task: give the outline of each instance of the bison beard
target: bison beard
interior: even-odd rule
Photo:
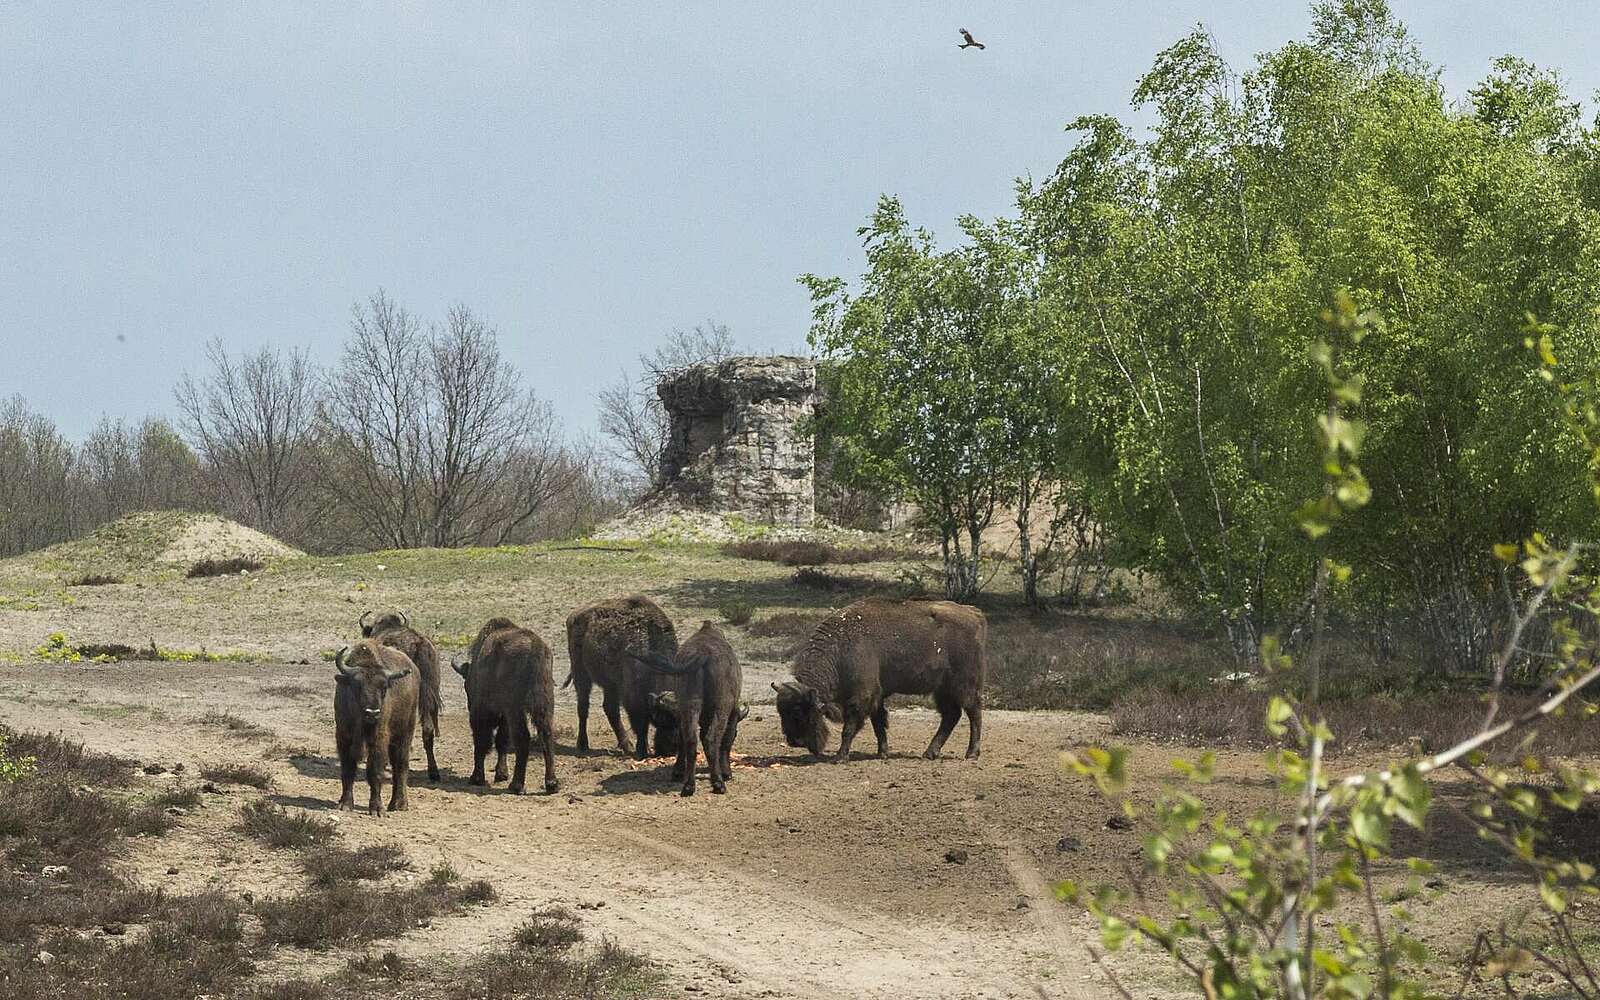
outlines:
[[[373,817],[384,814],[380,788],[386,759],[391,772],[392,788],[388,811],[406,810],[410,747],[417,720],[419,682],[410,659],[403,653],[368,639],[358,642],[346,663],[347,646],[336,654],[335,722],[337,747],[340,760],[342,789],[339,809],[354,810],[353,789],[358,762],[364,755],[370,793],[368,811]]]

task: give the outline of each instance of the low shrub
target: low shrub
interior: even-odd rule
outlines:
[[[273,780],[270,774],[261,768],[251,765],[232,763],[210,764],[201,767],[200,774],[206,780],[222,784],[242,785],[262,790],[272,787]]]
[[[301,856],[301,864],[313,886],[326,887],[347,881],[377,880],[392,872],[410,870],[412,866],[401,848],[392,844],[386,844],[354,849],[330,846]]]
[[[795,585],[808,588],[839,593],[846,593],[866,591],[877,585],[876,580],[833,573],[807,566],[797,570],[792,579]]]
[[[754,605],[744,601],[730,601],[720,606],[718,610],[724,622],[736,626],[742,626],[748,624],[754,616]]]
[[[728,544],[723,547],[724,554],[743,559],[774,562],[789,566],[814,566],[828,564],[839,565],[908,560],[922,558],[919,553],[887,546],[870,546],[848,547],[812,540],[778,541],[748,540]]]
[[[264,568],[264,563],[254,559],[242,557],[236,557],[225,559],[204,559],[192,565],[186,574],[187,578],[203,578],[227,575],[236,575],[242,572],[253,572]]]
[[[233,735],[252,740],[262,739],[273,734],[270,729],[245,719],[230,711],[210,710],[197,721],[203,724],[224,729]]]
[[[440,914],[458,912],[469,905],[486,902],[496,897],[492,887],[481,880],[458,885],[456,873],[446,868],[437,869],[429,879],[415,886],[386,890],[364,887],[348,881],[311,889],[299,895],[257,902],[253,910],[261,921],[263,944],[285,944],[317,950],[397,936]]]
[[[67,585],[71,587],[91,587],[120,584],[125,581],[122,577],[104,574],[87,574],[68,580]]]
[[[277,848],[301,849],[325,843],[334,837],[336,826],[332,821],[301,812],[291,813],[281,807],[269,802],[259,800],[245,804],[241,809],[242,827],[246,834]]]

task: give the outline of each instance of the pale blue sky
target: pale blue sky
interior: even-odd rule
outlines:
[[[1155,54],[1197,22],[1207,23],[1235,65],[1306,31],[1308,6],[1300,2],[1151,0],[960,4],[885,2],[431,4],[307,3],[81,4],[0,2],[0,397],[19,391],[77,437],[99,418],[171,411],[171,385],[213,335],[235,348],[300,345],[331,361],[344,334],[351,304],[379,287],[427,318],[462,300],[499,328],[504,348],[574,431],[592,427],[594,392],[664,332],[716,318],[754,349],[802,347],[810,313],[797,273],[857,273],[861,258],[854,232],[882,191],[900,194],[913,218],[948,233],[957,214],[1006,212],[1016,175],[1047,173],[1069,146],[1061,124],[1083,113],[1127,114],[1129,93]],[[1395,6],[1458,97],[1504,52],[1563,70],[1574,96],[1588,99],[1600,85],[1600,6],[1593,1],[1396,0]],[[963,25],[990,47],[983,52],[956,49]]]

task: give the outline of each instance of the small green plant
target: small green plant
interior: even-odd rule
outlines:
[[[69,643],[65,632],[58,631],[50,633],[45,642],[33,650],[34,654],[37,658],[50,662],[81,662],[83,657],[79,651]]]
[[[13,754],[8,748],[7,732],[0,728],[0,784],[11,784],[29,777],[34,773],[36,761],[33,756]]]

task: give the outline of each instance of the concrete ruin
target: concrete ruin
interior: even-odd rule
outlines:
[[[810,359],[791,356],[738,357],[694,366],[665,376],[656,390],[670,418],[670,431],[663,451],[661,483],[685,505],[769,525],[810,527],[816,518],[813,437],[804,423],[813,414],[817,391],[815,366]]]

